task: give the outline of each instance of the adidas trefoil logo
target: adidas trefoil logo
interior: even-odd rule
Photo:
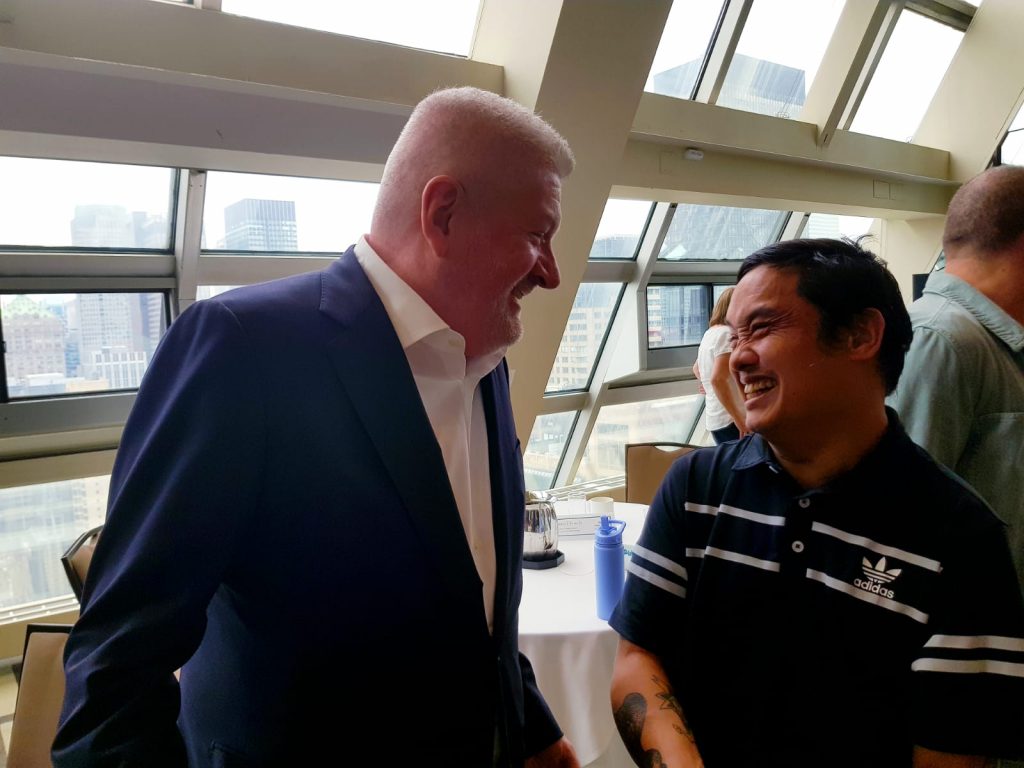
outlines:
[[[886,588],[886,585],[893,581],[902,573],[902,569],[898,568],[887,570],[887,561],[883,555],[876,564],[872,564],[866,557],[862,559],[862,568],[867,578],[863,579],[858,578],[854,580],[854,585],[863,590],[891,599],[894,595],[893,590]]]

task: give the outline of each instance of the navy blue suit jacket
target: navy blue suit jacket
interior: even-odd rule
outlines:
[[[440,452],[399,341],[377,296],[351,250],[325,271],[238,290],[194,305],[173,324],[154,357],[126,427],[112,476],[108,519],[89,572],[80,616],[66,651],[67,692],[54,754],[56,766],[142,765],[233,766],[302,765],[326,754],[329,764],[491,765],[496,723],[512,765],[554,742],[561,735],[517,646],[517,613],[522,589],[523,479],[504,363],[481,381],[488,433],[497,567],[493,637],[487,630],[480,585]],[[180,695],[172,671],[181,671]]]

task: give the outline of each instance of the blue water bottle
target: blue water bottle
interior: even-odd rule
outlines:
[[[607,621],[610,617],[621,596],[625,576],[624,561],[625,555],[621,536],[627,523],[620,520],[610,519],[606,516],[601,516],[601,525],[595,532],[594,554],[596,585],[597,615],[601,619]]]

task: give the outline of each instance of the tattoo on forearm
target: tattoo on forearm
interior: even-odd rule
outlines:
[[[643,768],[669,768],[663,761],[660,752],[656,749],[651,749],[644,753],[642,761],[637,764]]]
[[[682,728],[672,725],[676,730],[687,738],[690,742],[695,743],[695,740],[682,708],[674,694],[672,695],[668,683],[654,674],[651,679],[662,690],[657,694],[657,698],[661,701],[660,710],[668,709],[676,713],[681,722]]]
[[[642,694],[635,692],[626,695],[621,706],[613,713],[616,725],[630,756],[637,765],[646,765],[644,751],[641,745],[641,737],[647,709],[647,702]]]

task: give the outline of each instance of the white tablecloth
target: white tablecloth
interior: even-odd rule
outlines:
[[[575,746],[581,764],[611,768],[626,768],[632,764],[618,735],[612,716],[609,691],[618,635],[596,613],[596,595],[592,537],[560,538],[559,549],[566,555],[563,565],[547,570],[524,569],[524,591],[520,611],[520,648],[531,661],[541,690],[563,730]],[[637,541],[647,509],[645,505],[615,502],[615,516],[628,522],[622,538],[627,546]]]

